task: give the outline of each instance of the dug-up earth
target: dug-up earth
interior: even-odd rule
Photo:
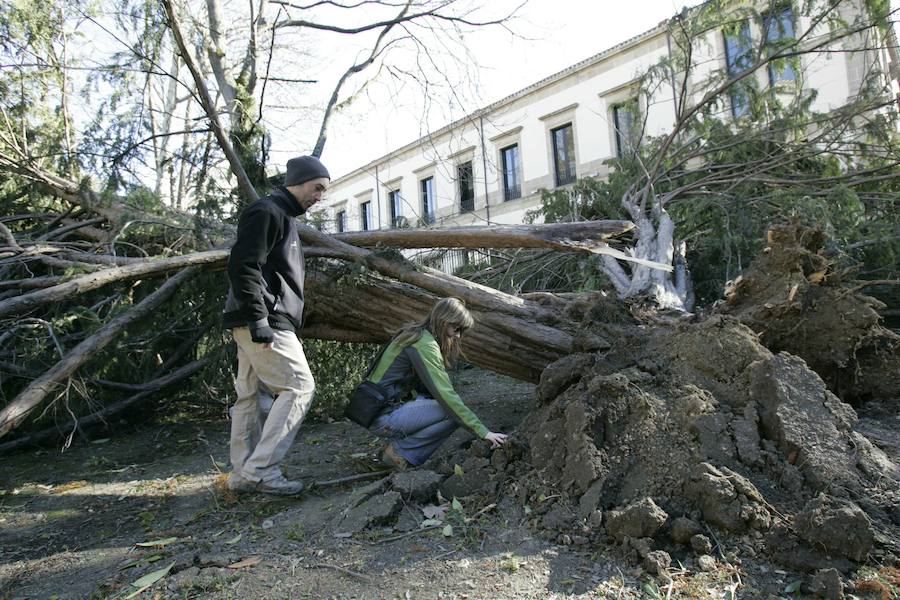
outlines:
[[[582,364],[577,377],[558,364],[555,374],[569,373],[569,382],[547,378],[539,388],[473,369],[458,373],[457,388],[486,422],[499,431],[517,431],[507,449],[492,452],[458,432],[423,470],[385,476],[374,472],[379,445],[362,430],[346,422],[304,425],[288,461],[287,472],[308,482],[327,482],[295,499],[230,493],[221,486],[227,461],[227,421],[183,422],[121,432],[113,438],[78,442],[68,451],[32,450],[5,457],[0,482],[0,598],[495,598],[657,598],[896,597],[900,584],[893,532],[873,528],[866,543],[850,540],[857,512],[840,513],[843,530],[824,531],[835,523],[817,523],[810,528],[837,537],[817,541],[834,549],[834,560],[810,567],[758,551],[765,536],[796,538],[777,529],[800,524],[776,524],[781,518],[738,474],[709,464],[689,473],[701,497],[725,494],[732,498],[736,510],[714,518],[699,508],[678,517],[666,498],[677,499],[680,457],[654,454],[673,431],[644,431],[627,439],[637,457],[586,458],[588,439],[605,426],[604,437],[614,440],[616,406],[604,418],[583,421],[578,402],[542,404],[553,388],[580,389],[577,379],[619,394],[642,394],[647,383],[632,373],[616,380],[588,377],[597,366]],[[848,428],[864,433],[896,463],[900,421],[861,419]],[[614,498],[597,497],[582,471],[585,465],[609,463],[605,477],[619,478]],[[684,411],[695,413],[712,401],[699,390],[684,396]],[[578,421],[593,422],[580,447],[563,431]],[[622,464],[638,465],[645,456],[658,456],[644,476]],[[656,411],[650,396],[634,400],[638,412]],[[713,424],[693,438],[715,446]],[[328,485],[329,481],[367,473],[371,479]],[[535,439],[538,421],[546,421],[544,444]],[[786,469],[781,478],[795,482],[804,476]],[[736,533],[729,530],[728,518],[743,524]],[[766,449],[760,445],[757,460],[765,462]],[[626,506],[622,511],[602,509],[614,505]]]

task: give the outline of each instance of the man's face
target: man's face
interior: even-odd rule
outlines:
[[[302,208],[306,211],[323,198],[324,193],[327,189],[330,179],[322,177],[308,181],[302,184],[295,186],[291,186],[288,188],[295,197]]]

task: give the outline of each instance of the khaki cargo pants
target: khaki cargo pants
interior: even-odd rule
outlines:
[[[231,330],[237,346],[238,365],[235,383],[237,399],[232,412],[230,458],[234,472],[251,481],[267,481],[281,476],[280,464],[289,450],[300,426],[312,403],[315,386],[301,343],[293,332],[274,330],[275,337],[272,349],[253,342],[247,326]],[[261,386],[276,396],[267,417],[260,406],[259,399]]]

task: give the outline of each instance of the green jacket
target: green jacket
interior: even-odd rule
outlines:
[[[418,341],[402,348],[394,341],[390,342],[367,380],[381,385],[387,392],[393,403],[399,403],[411,398],[414,390],[438,401],[450,416],[480,439],[484,438],[490,431],[463,402],[453,388],[448,374],[444,366],[443,359],[438,343],[430,332],[426,330]]]

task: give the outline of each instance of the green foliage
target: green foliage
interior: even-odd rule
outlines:
[[[327,421],[342,419],[344,407],[352,390],[363,378],[372,360],[379,350],[380,346],[373,344],[348,343],[323,340],[305,339],[302,344],[316,383],[315,401],[310,411],[310,418]]]
[[[270,142],[263,126],[256,112],[256,103],[252,94],[248,90],[245,82],[238,82],[236,87],[237,97],[235,101],[235,121],[230,132],[230,139],[239,159],[253,186],[262,194],[269,193],[269,183],[265,173],[265,162]]]
[[[525,222],[533,223],[540,219],[547,223],[554,223],[606,219],[626,219],[627,215],[620,201],[628,185],[633,182],[635,161],[615,159],[604,163],[613,168],[608,177],[604,179],[589,177],[579,179],[570,187],[549,190],[541,189],[541,207],[527,212]]]
[[[165,211],[165,206],[158,194],[144,186],[133,186],[126,194],[122,201],[125,205],[133,207],[143,212],[149,212],[161,214]]]
[[[607,277],[600,269],[598,263],[589,256],[579,253],[567,253],[527,250],[520,250],[509,254],[494,254],[489,261],[480,263],[471,263],[462,267],[455,272],[455,276],[475,281],[506,293],[517,294],[532,292],[568,292],[595,291],[607,287]]]
[[[63,93],[66,74],[59,66],[62,62],[61,53],[65,36],[75,37],[76,33],[66,30],[62,7],[54,3],[46,3],[33,0],[16,0],[11,2],[0,3],[0,58],[5,66],[0,72],[0,105],[3,109],[5,122],[14,128],[15,134],[27,142],[30,155],[41,158],[44,166],[57,169],[64,174],[78,170],[77,159],[66,151],[66,122],[67,114],[64,110]],[[47,65],[41,69],[31,65],[36,62]],[[5,149],[5,139],[0,144],[0,149]]]

